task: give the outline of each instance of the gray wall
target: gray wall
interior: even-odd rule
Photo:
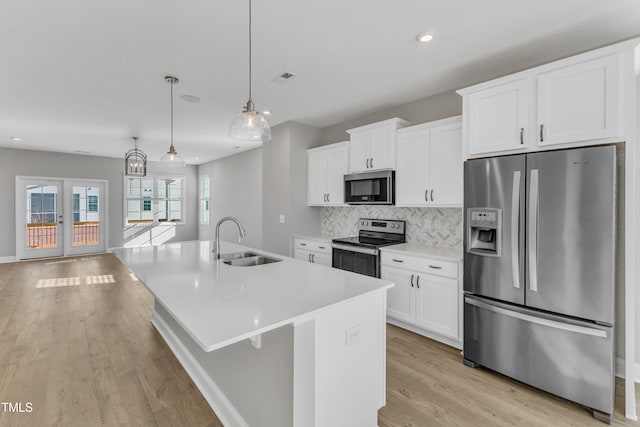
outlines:
[[[316,233],[320,231],[320,209],[306,206],[307,180],[307,166],[306,149],[319,144],[321,131],[319,129],[293,122],[286,122],[272,128],[272,138],[260,148],[243,152],[199,166],[199,175],[210,173],[212,190],[211,201],[212,210],[211,225],[199,227],[199,240],[209,240],[213,238],[213,230],[218,219],[223,216],[236,216],[246,228],[247,236],[242,244],[285,255],[290,255],[290,240],[292,234]],[[237,241],[237,230],[232,225],[224,225],[221,229],[221,239],[233,242]],[[285,215],[285,223],[280,223],[280,215]]]
[[[320,231],[320,213],[318,208],[307,207],[307,161],[306,150],[320,143],[321,130],[295,122],[289,122],[273,127],[272,140],[263,144],[263,211],[264,249],[273,252],[289,256],[291,236],[295,234],[316,233]],[[285,215],[285,223],[281,224],[279,220],[280,215]]]
[[[124,160],[112,158],[61,153],[0,148],[0,182],[4,183],[0,197],[0,257],[15,257],[15,176],[24,176],[60,178],[99,179],[108,180],[108,247],[116,247],[124,245],[123,229],[124,225],[123,193],[124,189]],[[197,240],[197,209],[192,208],[197,205],[197,194],[196,167],[189,166],[177,173],[185,176],[185,224],[176,226],[176,236],[170,241]],[[149,173],[158,173],[157,166],[149,163]]]
[[[214,236],[214,229],[217,222],[221,217],[228,216],[238,217],[248,233],[242,243],[251,247],[262,248],[263,244],[262,219],[263,214],[262,205],[263,198],[262,191],[262,148],[256,148],[198,166],[198,175],[209,174],[211,181],[211,211],[210,226],[200,225],[198,236],[199,240],[212,240]],[[238,231],[234,224],[224,223],[220,229],[220,239],[236,243],[238,239]]]
[[[346,132],[346,130],[396,117],[406,120],[415,125],[455,116],[462,115],[462,97],[458,95],[455,91],[449,91],[383,110],[323,128],[321,137],[322,145],[349,140],[349,136]]]

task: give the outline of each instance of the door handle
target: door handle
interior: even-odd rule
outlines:
[[[428,202],[428,188],[427,190],[426,188],[424,197],[426,202]]]
[[[315,263],[315,254],[311,254],[311,262],[314,263]]]
[[[538,316],[534,316],[527,313],[514,310],[510,310],[496,305],[490,304],[474,299],[466,297],[464,301],[465,303],[471,305],[490,311],[527,322],[558,329],[565,330],[571,332],[598,337],[606,338],[608,333],[604,330],[563,322],[553,320]]]
[[[308,254],[308,261],[311,262],[312,262],[311,259],[311,254]]]
[[[536,292],[538,291],[537,277],[537,243],[538,234],[537,230],[538,224],[539,181],[538,174],[538,169],[531,169],[531,176],[529,192],[529,232],[528,239],[530,280],[529,285],[531,291]]]
[[[414,278],[414,274],[411,274],[411,280],[410,278],[411,283],[411,287],[414,287],[414,283],[413,282]]]
[[[519,223],[520,211],[519,213],[520,205],[520,183],[521,171],[514,171],[513,178],[511,216],[511,247],[512,269],[512,280],[514,288],[520,288],[519,255]]]
[[[373,168],[373,158],[370,158],[370,167]]]
[[[416,286],[419,290],[420,287],[419,284],[419,280],[420,276],[418,274],[417,277],[416,282]]]
[[[368,170],[369,166],[369,158],[367,158],[366,161],[366,167]]]
[[[544,126],[542,123],[540,126],[540,142],[543,142],[544,140]]]
[[[433,189],[431,189],[430,194],[431,198],[431,202],[435,201],[434,200],[433,195]]]
[[[330,193],[327,193],[327,202],[330,202]]]

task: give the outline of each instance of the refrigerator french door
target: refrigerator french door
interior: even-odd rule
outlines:
[[[597,419],[610,422],[613,411],[614,381],[614,342],[613,338],[616,228],[616,146],[599,146],[474,160],[465,162],[464,347],[465,363],[471,366],[481,365],[592,408]]]

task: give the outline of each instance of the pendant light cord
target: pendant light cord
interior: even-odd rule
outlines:
[[[170,81],[171,86],[170,84],[171,90],[170,89],[171,99],[171,106],[170,110],[171,118],[170,122],[171,134],[171,150],[169,151],[173,152],[174,150],[173,138],[174,128],[174,122],[173,101],[173,93],[174,79],[173,77]]]
[[[249,0],[249,26],[248,30],[249,42],[249,101],[252,101],[252,0]]]

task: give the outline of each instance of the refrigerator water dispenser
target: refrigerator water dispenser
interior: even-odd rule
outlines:
[[[499,257],[501,254],[501,230],[502,226],[501,209],[487,208],[468,208],[467,235],[467,252],[478,255],[485,256],[494,256]]]

